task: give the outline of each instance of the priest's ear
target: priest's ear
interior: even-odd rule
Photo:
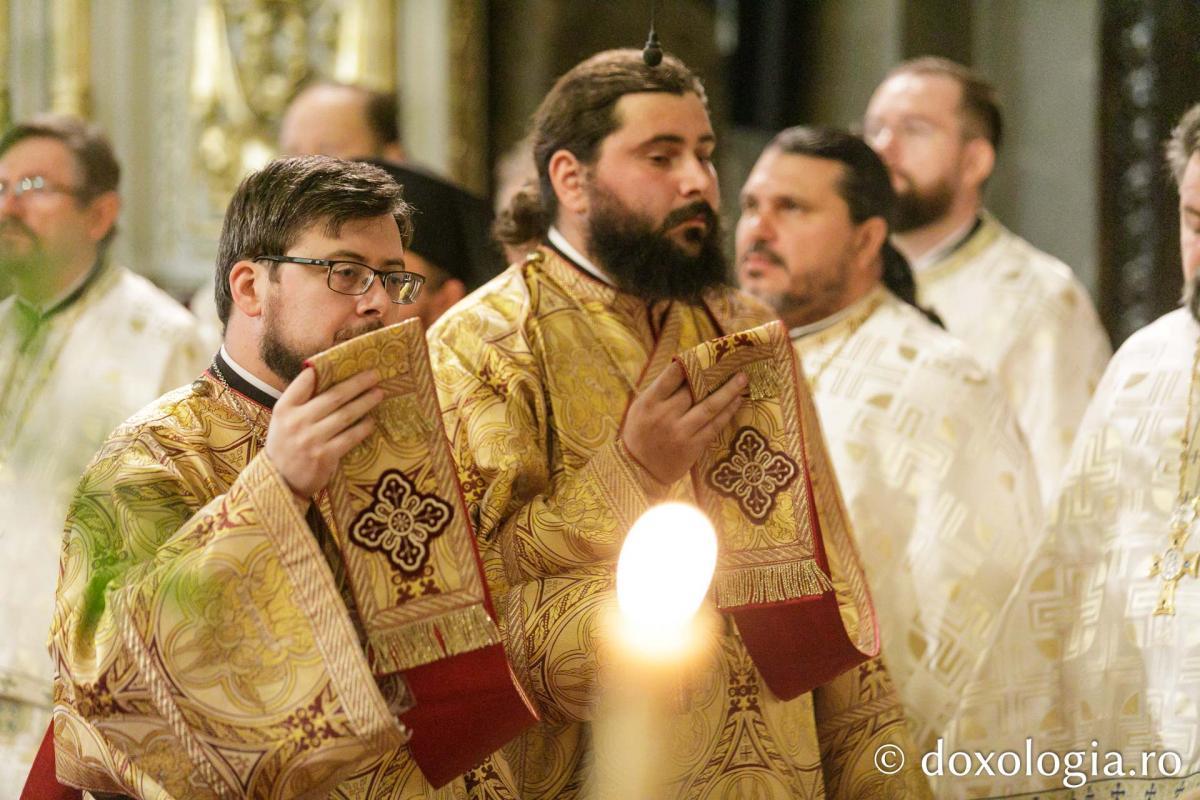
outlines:
[[[982,136],[975,136],[967,141],[964,147],[963,156],[962,180],[966,187],[981,192],[984,185],[994,170],[996,157],[996,149],[987,138]]]
[[[270,268],[276,265],[246,260],[240,260],[233,265],[228,276],[229,289],[233,305],[246,317],[253,318],[260,316],[265,306],[268,289],[268,285],[271,281]]]
[[[588,212],[587,191],[587,167],[570,150],[560,149],[551,156],[547,166],[547,171],[558,200],[560,207],[573,213],[582,215]]]
[[[121,206],[121,200],[119,194],[115,191],[108,191],[100,194],[89,201],[86,206],[86,226],[88,237],[94,242],[99,242],[105,238],[113,228],[117,221]]]
[[[865,270],[874,266],[878,261],[888,234],[888,225],[883,217],[876,216],[868,218],[857,226],[854,235],[854,263],[860,273]]]

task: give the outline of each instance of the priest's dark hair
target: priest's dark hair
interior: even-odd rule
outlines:
[[[1189,163],[1194,155],[1200,154],[1200,102],[1187,109],[1173,129],[1170,136],[1164,145],[1165,155],[1177,186],[1182,183],[1183,177]],[[1200,273],[1185,281],[1183,289],[1182,304],[1196,320],[1200,320]]]
[[[496,238],[504,244],[520,245],[539,240],[545,235],[557,214],[558,202],[549,174],[548,166],[552,156],[560,150],[568,150],[583,164],[594,163],[603,140],[618,129],[621,122],[614,111],[618,101],[627,94],[653,92],[681,95],[694,92],[707,107],[707,97],[700,79],[676,57],[665,53],[660,64],[651,68],[644,61],[640,49],[619,49],[601,52],[578,64],[559,78],[543,100],[532,119],[530,135],[538,182],[528,184],[514,195],[507,208],[501,211],[493,230]]]
[[[987,138],[995,150],[999,151],[1003,130],[1003,119],[997,91],[994,86],[973,70],[947,58],[935,56],[923,56],[900,63],[888,73],[885,80],[903,74],[928,75],[937,75],[951,79],[958,83],[961,89],[961,97],[959,110],[966,132],[973,137]]]
[[[1192,156],[1200,151],[1200,102],[1187,109],[1173,129],[1164,147],[1166,159],[1177,185],[1182,181],[1183,175]]]
[[[307,230],[320,225],[330,236],[336,236],[345,223],[389,214],[394,218],[407,248],[412,236],[412,208],[403,200],[401,187],[388,173],[376,166],[322,156],[304,156],[277,160],[244,178],[226,209],[216,260],[215,300],[220,321],[227,325],[232,305],[229,277],[235,263],[268,255],[284,255]],[[272,262],[270,275],[274,278],[278,265]]]
[[[0,140],[0,157],[22,140],[34,138],[51,138],[63,144],[75,159],[79,178],[79,186],[73,197],[82,205],[101,195],[119,189],[120,167],[110,142],[99,127],[73,116],[49,113],[34,116],[11,127]],[[115,224],[100,242],[101,247],[106,247],[116,234]]]
[[[840,195],[847,204],[852,221],[857,225],[876,217],[882,218],[890,227],[895,213],[897,199],[887,168],[877,154],[863,139],[840,129],[818,126],[796,126],[782,131],[768,144],[768,149],[777,149],[785,154],[798,155],[839,162],[843,168],[838,187]],[[916,285],[911,268],[906,259],[886,238],[881,248],[882,282],[897,297],[922,311],[929,318],[940,325],[941,321],[934,312],[919,305]]]

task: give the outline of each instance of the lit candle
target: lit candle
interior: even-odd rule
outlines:
[[[666,768],[673,764],[671,720],[684,710],[687,677],[709,666],[718,618],[711,609],[701,614],[716,564],[717,542],[713,526],[701,511],[684,503],[667,503],[651,508],[634,524],[624,542],[617,567],[617,609],[609,623],[610,641],[603,661],[600,699],[593,730],[595,756],[590,795],[595,800],[650,798],[661,795],[670,776]]]

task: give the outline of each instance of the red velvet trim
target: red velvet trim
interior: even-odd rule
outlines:
[[[744,644],[767,685],[777,697],[787,701],[809,691],[878,654],[878,638],[873,652],[864,653],[850,639],[845,630],[835,592],[831,590],[821,595],[802,598],[782,603],[743,607],[732,611]],[[812,512],[814,557],[826,574],[830,573],[819,517]],[[814,497],[809,472],[804,470],[809,496]],[[875,624],[873,620],[860,620],[860,624]]]
[[[834,592],[829,592],[823,595],[800,599],[781,604],[745,608],[732,612],[742,639],[765,683],[778,698],[789,700],[814,689],[868,659],[849,639],[845,632]]]
[[[417,667],[403,673],[416,702],[415,707],[399,717],[412,732],[408,747],[426,779],[435,787],[440,787],[473,768],[528,727],[539,721],[539,717],[517,683],[500,644],[484,648]]]
[[[21,794],[19,800],[82,800],[82,790],[61,785],[56,778],[53,730],[53,722],[51,722],[44,736]]]

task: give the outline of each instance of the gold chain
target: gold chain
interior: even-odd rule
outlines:
[[[1185,551],[1192,527],[1197,519],[1197,480],[1194,475],[1189,481],[1189,467],[1195,465],[1198,453],[1192,452],[1198,437],[1195,401],[1197,374],[1200,369],[1200,340],[1198,338],[1193,357],[1192,368],[1189,378],[1186,423],[1181,439],[1179,470],[1179,486],[1176,506],[1169,521],[1169,543],[1167,548],[1153,558],[1149,578],[1161,577],[1160,593],[1153,615],[1173,616],[1175,612],[1175,595],[1178,583],[1185,576],[1200,577],[1200,553]]]
[[[241,400],[230,386],[225,377],[215,362],[211,366],[213,372],[226,391],[231,400],[231,406],[235,412],[249,427],[251,433],[261,448],[265,448],[265,433],[260,431],[261,424],[258,420],[258,414],[252,420],[247,412],[243,409]]]
[[[1196,478],[1188,481],[1189,466],[1194,466],[1198,453],[1189,453],[1197,439],[1196,422],[1200,420],[1194,421],[1195,411],[1195,398],[1197,382],[1197,374],[1200,369],[1200,339],[1198,339],[1193,358],[1192,369],[1189,382],[1186,422],[1183,433],[1180,454],[1178,502],[1180,507],[1190,504],[1194,507],[1197,494]]]

